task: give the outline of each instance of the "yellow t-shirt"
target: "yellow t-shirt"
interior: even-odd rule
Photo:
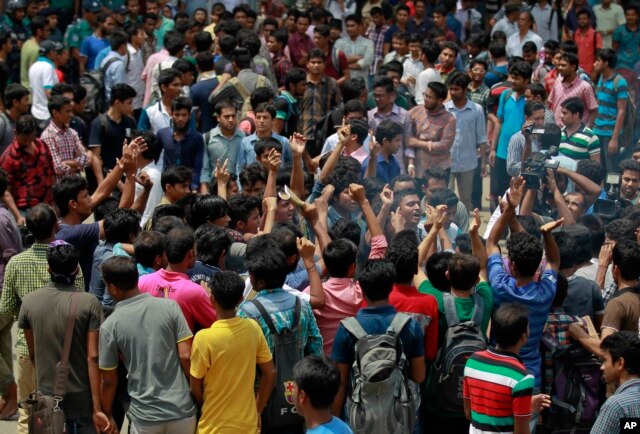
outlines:
[[[253,319],[233,318],[225,320],[218,320],[208,329],[202,330],[196,334],[192,347],[190,374],[194,377],[203,379],[204,387],[202,414],[198,424],[198,433],[208,434],[221,433],[240,433],[245,434],[257,431],[257,410],[255,404],[254,386],[257,363],[265,363],[273,359],[260,326]]]

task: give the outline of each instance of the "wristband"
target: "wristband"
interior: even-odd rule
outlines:
[[[415,165],[413,163],[409,163],[407,167],[410,168],[415,168]]]

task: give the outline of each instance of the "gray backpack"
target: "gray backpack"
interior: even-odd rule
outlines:
[[[404,372],[407,367],[407,359],[403,351],[399,334],[412,317],[402,313],[397,313],[384,335],[368,335],[354,316],[341,321],[344,328],[356,338],[355,351],[356,355],[352,370],[351,385],[351,394],[347,396],[347,412],[349,424],[355,434],[407,434],[412,432],[415,420],[416,410]]]
[[[463,413],[463,385],[464,369],[468,358],[475,352],[484,350],[488,347],[481,330],[482,319],[484,308],[484,300],[477,294],[472,295],[475,305],[471,321],[460,322],[457,315],[454,296],[449,293],[442,293],[446,320],[448,325],[443,346],[439,349],[434,366],[436,375],[436,391],[438,410],[449,412]]]

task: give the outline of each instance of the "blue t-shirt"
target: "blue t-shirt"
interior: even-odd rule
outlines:
[[[613,41],[619,44],[616,51],[617,57],[616,68],[634,69],[635,65],[640,59],[640,54],[638,48],[640,44],[640,27],[635,31],[629,30],[626,24],[624,24],[617,27],[614,31],[612,38]]]
[[[385,333],[394,318],[396,311],[390,304],[386,306],[361,308],[355,316],[362,327],[368,334],[376,335]],[[402,330],[399,335],[402,342],[404,354],[409,360],[413,358],[424,356],[424,336],[422,328],[416,320],[411,319]],[[355,358],[355,349],[356,339],[340,324],[337,331],[332,351],[332,359],[338,363],[352,365]]]
[[[496,309],[503,303],[509,302],[524,304],[529,310],[529,338],[526,344],[520,349],[520,355],[526,368],[535,378],[536,387],[541,385],[541,363],[539,347],[541,336],[556,292],[557,278],[557,272],[549,269],[544,271],[538,282],[532,282],[523,287],[517,287],[515,278],[506,272],[501,255],[493,254],[488,259],[488,265],[489,283],[493,290],[494,305]]]
[[[307,434],[353,434],[353,433],[349,426],[344,422],[338,418],[334,416],[329,422],[307,430]]]
[[[86,38],[85,38],[81,45],[80,49],[80,53],[82,56],[87,58],[86,70],[89,71],[95,69],[95,61],[97,56],[104,48],[109,47],[109,41],[106,39],[100,39],[95,36],[96,35],[92,35]]]
[[[519,131],[520,131],[525,120],[524,112],[525,98],[523,93],[516,101],[516,93],[510,89],[503,91],[500,96],[497,116],[502,123],[500,131],[499,140],[496,152],[496,157],[506,160],[509,142],[512,136]]]

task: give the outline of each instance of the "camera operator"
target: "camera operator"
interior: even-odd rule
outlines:
[[[632,159],[626,159],[619,164],[621,176],[620,187],[620,197],[629,201],[634,205],[639,203],[640,189],[640,163]]]
[[[547,169],[547,175],[545,180],[542,180],[542,185],[540,189],[530,188],[526,191],[520,210],[520,215],[532,215],[544,223],[557,219],[564,218],[565,225],[570,225],[575,223],[575,217],[571,210],[566,203],[564,194],[567,186],[567,178],[563,175],[559,174],[556,169]]]
[[[561,142],[559,148],[560,153],[576,161],[590,159],[600,162],[600,144],[598,136],[588,127],[582,121],[585,108],[583,101],[577,97],[573,97],[565,100],[561,105],[560,116],[564,126],[561,130]]]
[[[544,105],[536,101],[527,101],[524,107],[525,121],[520,130],[513,135],[509,141],[507,156],[507,172],[509,176],[518,176],[521,171],[522,163],[530,156],[532,152],[540,152],[540,134],[532,134],[533,129],[540,129],[544,127],[545,121],[545,109]]]

